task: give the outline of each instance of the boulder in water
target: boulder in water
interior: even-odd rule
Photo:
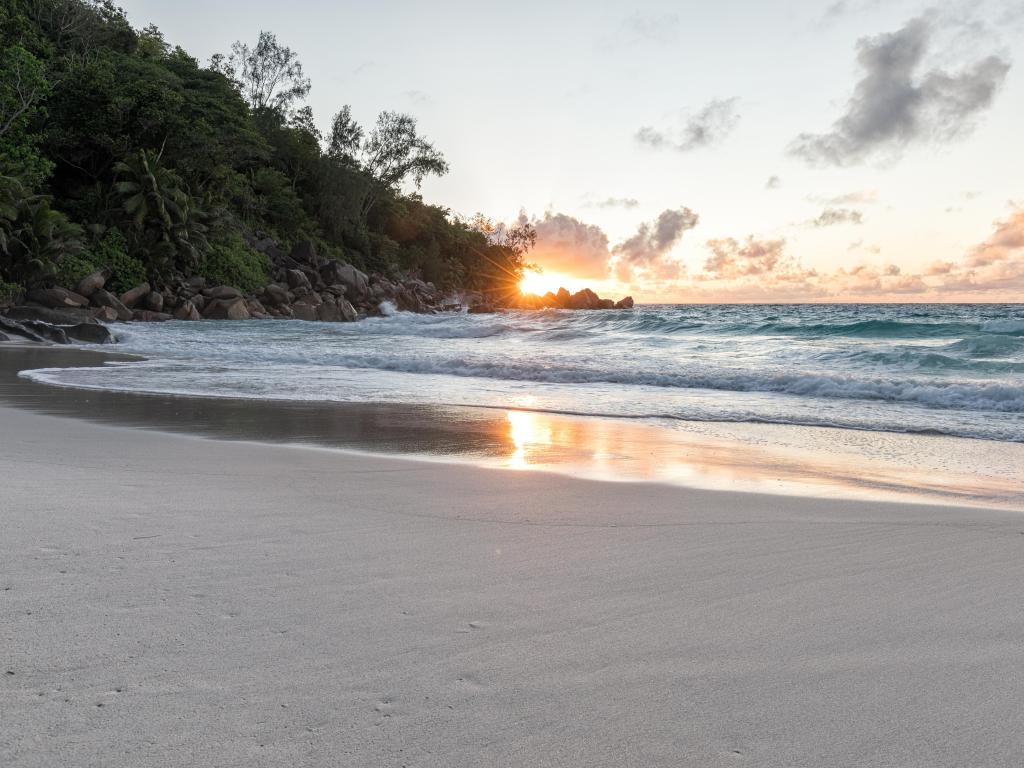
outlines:
[[[245,300],[240,297],[234,298],[222,299],[212,299],[207,303],[203,312],[203,317],[207,319],[216,320],[244,320],[250,318],[250,314],[246,304]]]

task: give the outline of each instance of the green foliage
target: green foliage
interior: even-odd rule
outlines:
[[[426,176],[446,174],[449,165],[408,114],[382,112],[373,127],[364,132],[346,106],[339,110],[326,137],[304,100],[311,87],[296,53],[264,31],[253,46],[236,42],[229,57],[215,56],[208,68],[171,42],[153,25],[135,31],[114,0],[10,0],[0,3],[0,282],[29,286],[60,280],[70,284],[89,265],[112,267],[111,289],[123,291],[146,279],[159,288],[196,273],[249,291],[270,277],[266,260],[246,247],[242,235],[275,236],[285,250],[290,242],[312,239],[321,253],[340,256],[359,267],[391,274],[414,273],[445,287],[505,291],[523,266],[524,243],[498,242],[413,194]],[[91,246],[80,254],[85,231],[91,234]]]
[[[96,266],[88,259],[87,254],[81,255],[67,254],[57,263],[54,278],[54,282],[58,285],[74,290],[78,284],[83,278],[96,271]]]
[[[177,268],[192,268],[199,262],[202,251],[206,249],[205,226],[200,221],[201,217],[181,178],[174,172],[163,167],[160,154],[142,149],[138,154],[114,165],[114,171],[118,174],[114,189],[121,200],[121,208],[127,218],[133,250],[144,254],[154,278],[158,280],[167,276]]]
[[[5,278],[29,287],[51,282],[62,259],[76,254],[81,250],[83,233],[81,227],[71,222],[61,213],[52,209],[50,197],[32,193],[16,179],[0,176],[0,281]]]
[[[270,268],[269,259],[263,254],[257,252],[248,247],[241,236],[233,232],[224,241],[213,244],[199,266],[198,273],[205,277],[208,283],[214,285],[226,285],[238,288],[244,292],[252,292],[268,283]]]
[[[23,287],[15,283],[11,283],[0,281],[0,306],[14,303],[23,291]]]
[[[108,267],[112,273],[111,277],[107,282],[107,287],[114,292],[120,294],[145,281],[147,277],[146,267],[141,260],[128,254],[126,238],[116,229],[111,229],[88,249],[88,259],[98,267]]]
[[[43,63],[21,45],[11,45],[0,53],[0,173],[17,176],[30,188],[38,187],[51,171],[51,163],[39,154],[38,147],[41,138],[34,128],[45,114],[42,104],[51,91],[45,75]]]

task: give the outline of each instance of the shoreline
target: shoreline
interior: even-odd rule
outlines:
[[[685,422],[665,426],[623,419],[474,406],[446,406],[387,403],[339,403],[169,395],[67,387],[35,382],[16,375],[22,369],[56,368],[140,360],[138,356],[103,350],[27,345],[0,347],[0,400],[52,414],[224,440],[281,443],[412,459],[566,475],[592,480],[654,483],[711,490],[1024,510],[1024,445],[955,437],[735,422]]]
[[[1023,520],[1018,512],[699,490],[654,483],[598,483],[545,472],[495,472],[472,466],[191,437],[49,415],[1,404],[0,476],[3,480],[0,605],[7,619],[0,640],[0,763],[25,768],[64,764],[129,768],[177,766],[376,765],[438,766],[685,765],[724,768],[745,760],[757,765],[964,765],[1003,768],[1024,748],[1022,648]]]

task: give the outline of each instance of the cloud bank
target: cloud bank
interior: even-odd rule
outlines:
[[[883,153],[895,157],[909,145],[919,142],[946,142],[968,135],[973,129],[979,115],[991,105],[1010,68],[1010,63],[995,54],[971,63],[953,74],[938,68],[920,72],[934,35],[933,23],[926,16],[911,20],[897,31],[859,40],[857,44],[857,61],[863,72],[843,115],[836,120],[831,131],[821,134],[803,133],[796,138],[789,148],[790,153],[813,165],[850,165]]]
[[[535,219],[533,223],[537,232],[537,242],[529,258],[544,268],[584,278],[602,280],[608,277],[610,256],[609,241],[604,232],[598,226],[586,224],[573,217],[560,213],[549,212],[541,219]]]
[[[670,257],[670,252],[679,242],[685,232],[695,227],[699,220],[699,216],[687,207],[664,210],[655,221],[642,223],[633,236],[614,247],[616,257],[615,274],[620,281],[627,282],[637,279],[669,280],[679,278],[683,271],[682,262]]]

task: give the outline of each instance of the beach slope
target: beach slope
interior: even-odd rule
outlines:
[[[1024,516],[1011,512],[733,494],[368,457],[330,451],[197,439],[0,408],[0,613],[0,764],[14,768],[61,765],[113,766],[1011,766],[1024,754]]]

